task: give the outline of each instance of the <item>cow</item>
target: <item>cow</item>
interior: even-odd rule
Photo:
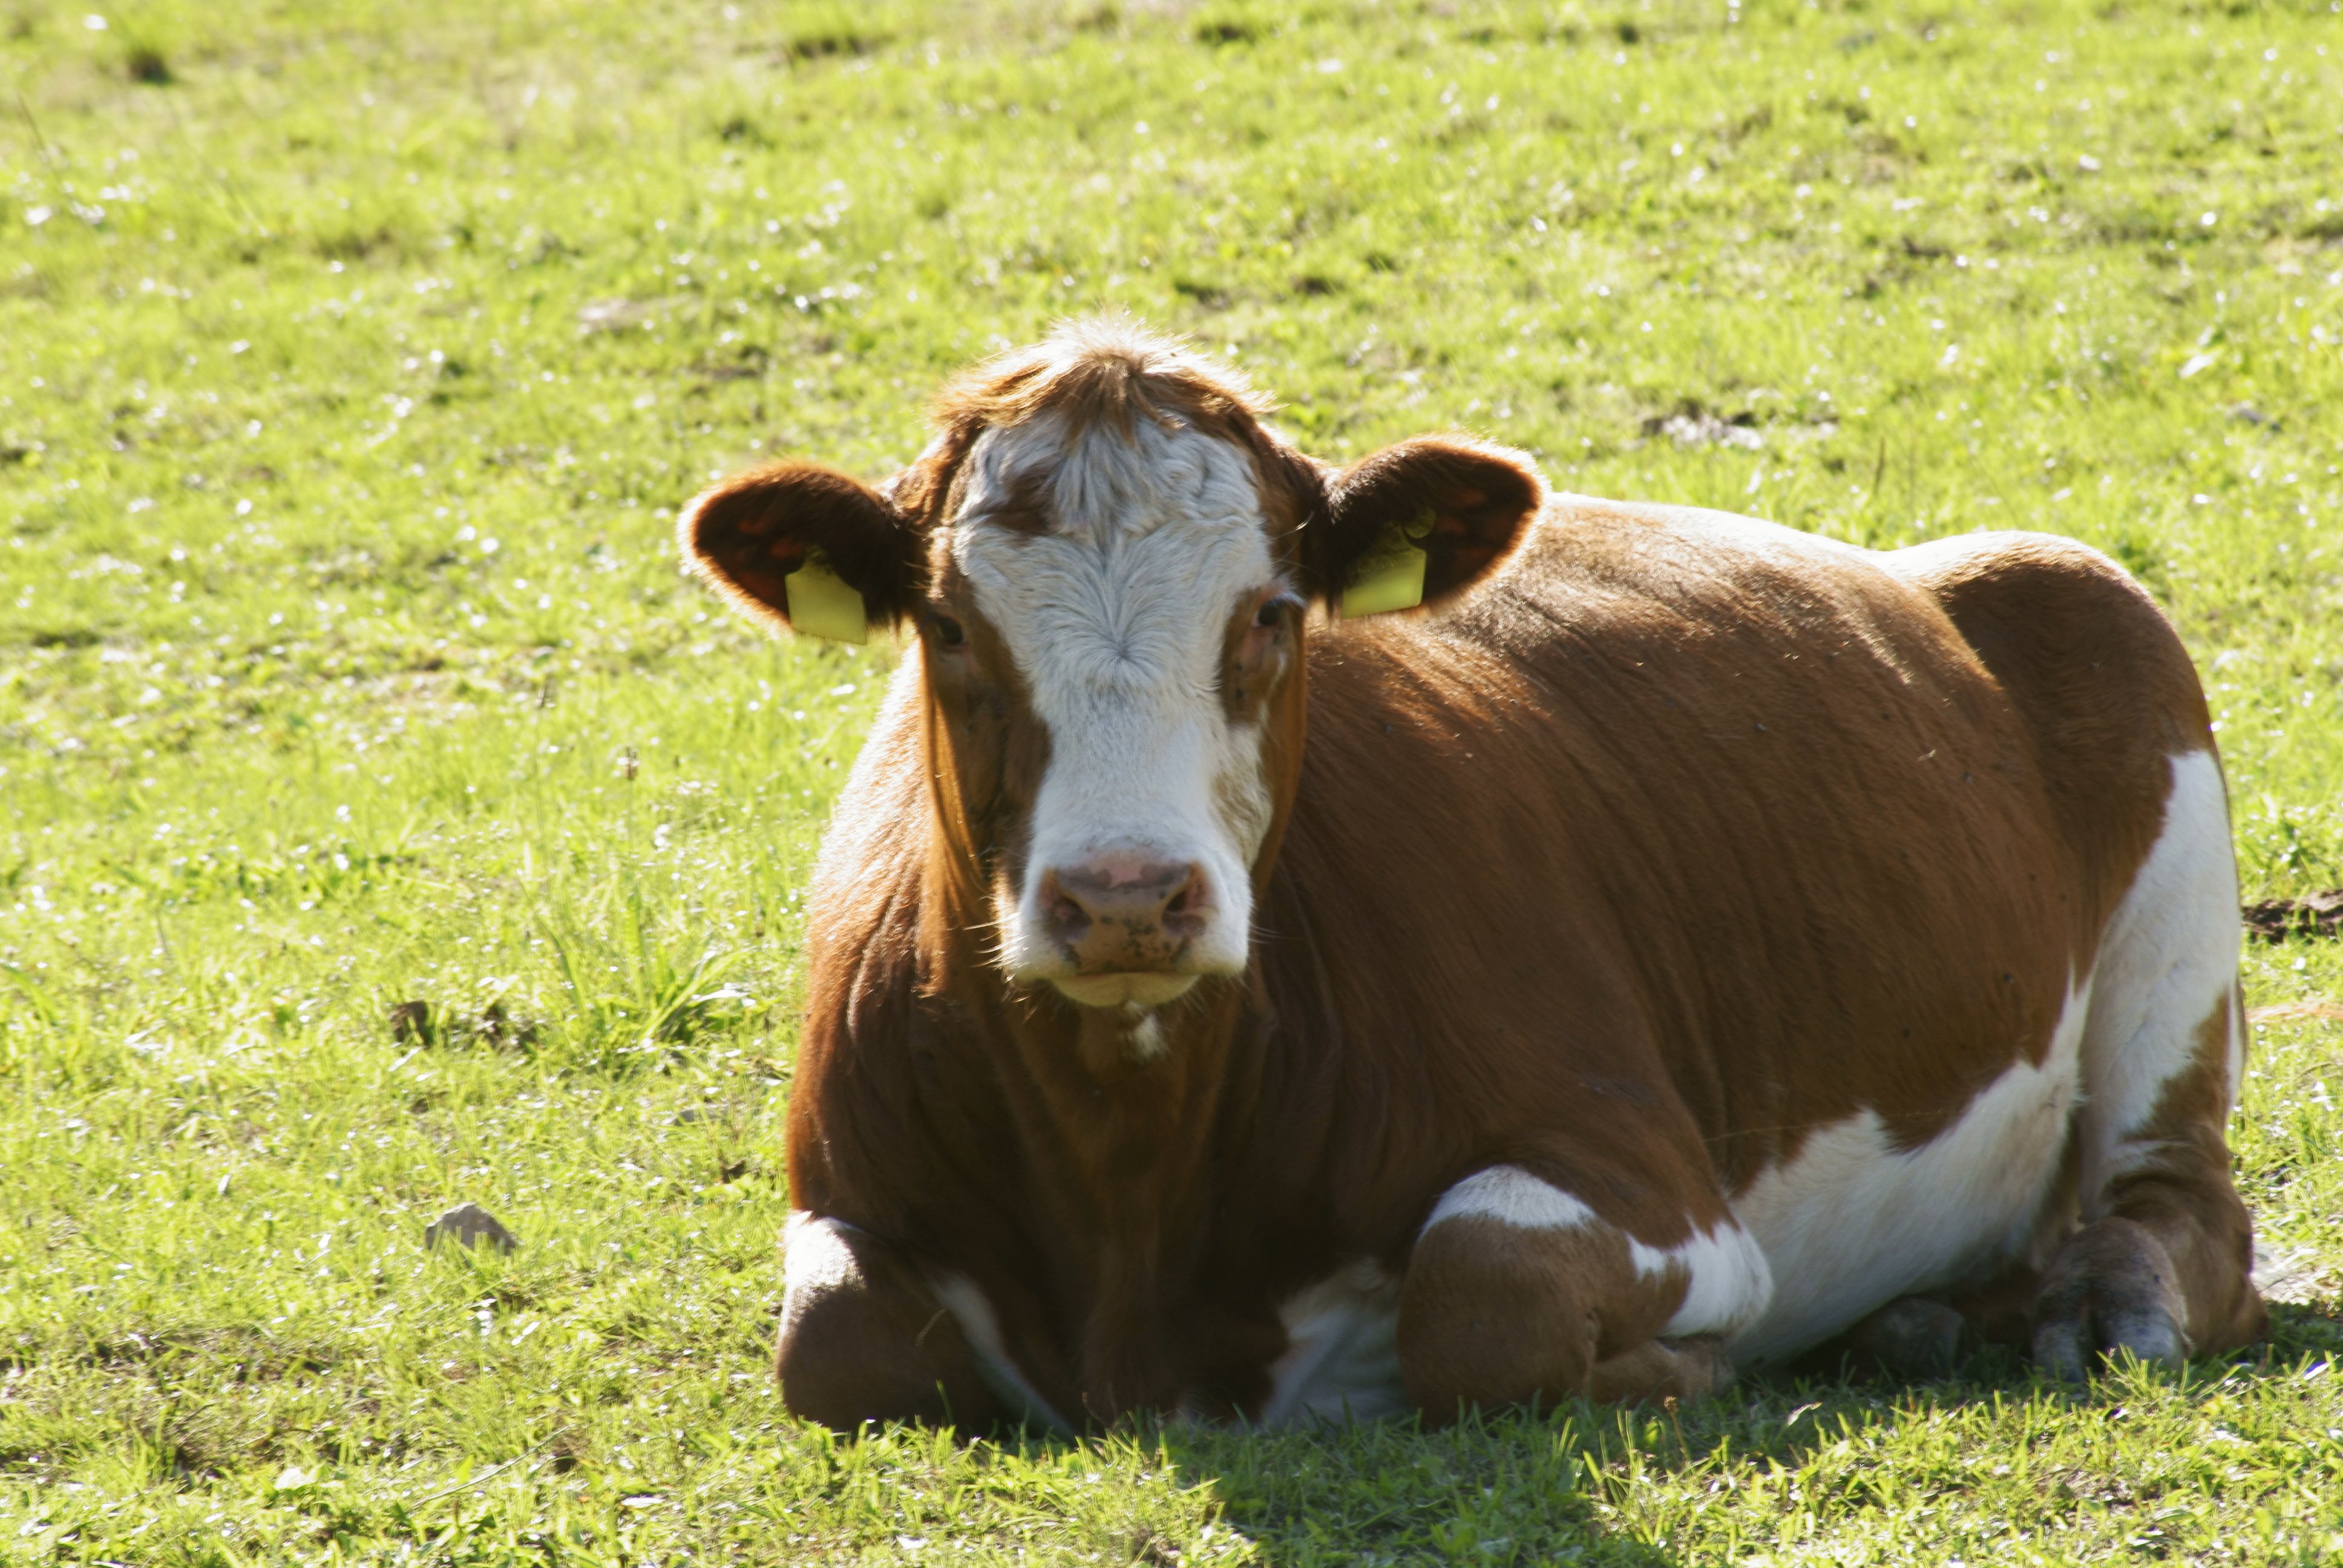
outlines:
[[[1407,439],[1344,467],[1304,457],[1233,368],[1125,321],[1075,322],[950,382],[917,460],[876,487],[810,461],[776,461],[713,484],[679,518],[688,564],[752,620],[851,638],[892,627],[908,641],[821,847],[807,921],[807,1003],[787,1120],[788,1220],[776,1372],[791,1412],[843,1431],[878,1421],[1091,1428],[1140,1413],[1259,1424],[1564,1401],[1693,1399],[1829,1343],[1925,1371],[1977,1338],[2025,1345],[2044,1372],[2076,1380],[2115,1352],[2166,1364],[2252,1342],[2266,1327],[2224,1134],[2244,1056],[2237,883],[2224,780],[2201,689],[2182,644],[2147,593],[2100,553],[2052,536],[1979,532],[1880,553],[1721,512],[1551,494],[1529,456],[1461,435]]]

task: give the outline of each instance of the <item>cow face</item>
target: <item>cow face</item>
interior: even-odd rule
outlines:
[[[1304,606],[1281,548],[1295,519],[1271,518],[1262,473],[1248,448],[1193,422],[1136,418],[1126,427],[1051,413],[980,435],[971,446],[942,546],[936,617],[980,632],[951,646],[929,638],[949,678],[1018,694],[1011,726],[1046,749],[1013,854],[994,869],[1001,963],[1021,981],[1048,981],[1081,1004],[1150,1006],[1171,1000],[1203,975],[1242,973],[1247,960],[1252,872],[1294,770],[1271,768],[1271,727],[1283,718],[1287,753],[1298,755],[1298,675]]]
[[[1336,602],[1370,563],[1420,550],[1423,600],[1437,601],[1475,580],[1510,547],[1543,499],[1536,476],[1517,455],[1456,439],[1410,441],[1337,473],[1303,459],[1256,421],[1257,403],[1226,373],[1159,339],[1094,327],[988,367],[947,395],[936,444],[880,493],[830,470],[790,463],[728,480],[692,503],[681,526],[686,552],[707,578],[765,619],[836,622],[838,596],[859,594],[868,619],[917,626],[939,821],[991,929],[996,960],[1011,979],[1090,1007],[1151,1008],[1175,999],[1205,976],[1242,974],[1248,961],[1253,900],[1298,779],[1303,729],[1303,656],[1312,601]]]

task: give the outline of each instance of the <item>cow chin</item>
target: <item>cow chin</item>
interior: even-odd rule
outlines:
[[[1050,981],[1064,997],[1083,1007],[1101,1009],[1131,1007],[1148,1009],[1162,1006],[1185,994],[1202,976],[1193,972],[1131,971],[1053,977]]]

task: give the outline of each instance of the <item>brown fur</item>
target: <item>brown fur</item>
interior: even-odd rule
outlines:
[[[927,1287],[910,1260],[878,1237],[850,1233],[840,1243],[851,1261],[839,1278],[792,1290],[784,1302],[776,1371],[787,1405],[804,1418],[845,1429],[857,1425],[874,1401],[908,1420],[984,1426],[1009,1412],[984,1384],[960,1328]]]
[[[818,464],[786,459],[737,475],[697,498],[679,518],[679,539],[687,561],[733,606],[756,619],[787,625],[786,577],[818,551],[847,583],[862,593],[875,620],[890,621],[910,611],[922,539],[878,495],[849,477]]]
[[[1341,474],[1319,470],[1261,425],[1250,389],[1148,339],[1008,357],[945,394],[937,441],[889,487],[865,558],[820,541],[874,604],[929,618],[838,808],[809,921],[809,1003],[788,1134],[794,1200],[982,1288],[1021,1371],[1058,1411],[1105,1422],[1139,1408],[1257,1411],[1284,1340],[1277,1303],[1357,1257],[1404,1277],[1401,1366],[1421,1407],[1441,1416],[1463,1401],[1697,1392],[1727,1375],[1711,1347],[1655,1342],[1685,1283],[1624,1273],[1624,1234],[1663,1249],[1728,1217],[1727,1201],[1822,1126],[1873,1108],[1905,1149],[1925,1145],[2016,1060],[2040,1060],[2067,991],[2157,831],[2166,756],[2211,743],[2194,673],[2153,605],[2104,559],[2065,542],[2016,538],[1883,558],[1706,513],[1565,498],[1523,532],[1544,491],[1513,454],[1452,438],[1407,444]],[[1115,1018],[1005,982],[987,947],[990,892],[1021,867],[1021,830],[1049,752],[1003,649],[952,574],[940,538],[960,464],[983,427],[1052,414],[1105,424],[1143,417],[1196,422],[1252,451],[1282,559],[1322,600],[1382,529],[1432,511],[1432,582],[1448,612],[1301,626],[1272,671],[1231,622],[1227,700],[1257,706],[1268,735],[1278,821],[1255,866],[1257,936],[1244,977],[1205,980],[1163,1012],[1164,1050],[1135,1059]],[[2171,1169],[2118,1185],[2107,1239],[2065,1251],[2053,1290],[2121,1289],[2147,1236],[2181,1274],[2198,1350],[2258,1332],[2220,1134],[2227,1089],[2211,1066],[2167,1090]],[[1601,1229],[1521,1243],[1485,1222],[1415,1232],[1449,1183],[1496,1163],[1522,1165],[1591,1205]],[[781,515],[794,482],[815,510],[862,508],[805,474],[716,491],[686,522],[704,572],[770,613],[758,554],[724,543],[738,493]],[[809,1342],[784,1326],[783,1362],[866,1358],[867,1326]],[[875,1365],[860,1415],[927,1414]],[[2071,1181],[2045,1219],[2045,1261],[2074,1222]],[[906,535],[929,541],[902,592],[880,570],[904,570]],[[909,1322],[918,1309],[872,1300],[870,1322]],[[790,1403],[833,1422],[850,1398]],[[964,645],[937,640],[936,616],[966,627]]]
[[[1411,1401],[1433,1419],[1452,1417],[1461,1407],[1535,1400],[1549,1405],[1584,1395],[1598,1366],[1613,1364],[1606,1380],[1622,1387],[1618,1398],[1708,1391],[1664,1386],[1685,1373],[1674,1358],[1653,1356],[1661,1332],[1684,1292],[1680,1277],[1641,1278],[1631,1263],[1626,1238],[1611,1226],[1527,1235],[1492,1219],[1450,1219],[1424,1232],[1409,1261],[1400,1314],[1400,1359]],[[1629,1374],[1641,1365],[1651,1387]]]
[[[1424,597],[1438,602],[1480,578],[1513,546],[1523,518],[1535,515],[1544,504],[1544,487],[1526,456],[1517,451],[1453,436],[1407,440],[1373,455],[1336,477],[1327,503],[1345,527],[1313,530],[1303,537],[1303,559],[1311,581],[1338,589],[1351,581],[1361,557],[1390,529],[1422,522],[1421,545],[1429,552]]]

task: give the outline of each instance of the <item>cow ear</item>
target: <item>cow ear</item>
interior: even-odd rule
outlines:
[[[807,634],[857,643],[865,641],[870,625],[890,625],[913,612],[921,590],[921,553],[917,530],[880,495],[851,477],[819,464],[788,460],[741,473],[715,485],[690,502],[679,519],[678,540],[689,567],[749,618]]]
[[[1438,602],[1473,584],[1510,550],[1544,503],[1544,485],[1528,455],[1458,436],[1417,437],[1391,446],[1328,477],[1325,511],[1302,532],[1303,565],[1313,592],[1349,618]]]

